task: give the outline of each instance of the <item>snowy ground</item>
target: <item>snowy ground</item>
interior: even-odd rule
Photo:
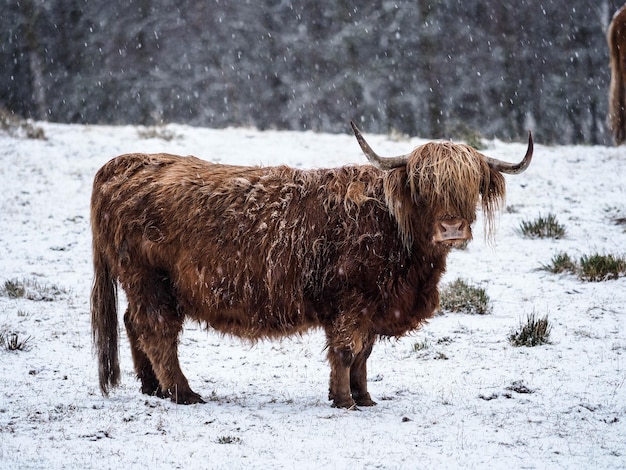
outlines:
[[[474,230],[475,239],[467,249],[450,254],[445,282],[461,277],[485,288],[493,303],[493,313],[485,317],[451,313],[436,317],[420,331],[401,340],[376,344],[370,362],[370,391],[379,406],[358,411],[332,409],[326,399],[328,375],[322,332],[253,346],[188,325],[181,342],[181,363],[192,387],[208,401],[206,405],[181,406],[139,393],[125,336],[121,345],[122,385],[108,399],[100,396],[91,345],[88,302],[92,274],[88,209],[92,178],[97,169],[114,155],[135,151],[165,151],[236,164],[284,164],[317,168],[365,161],[352,136],[236,129],[210,130],[171,125],[161,131],[176,134],[172,140],[142,137],[140,128],[42,124],[47,140],[27,140],[0,133],[0,287],[11,278],[37,283],[39,291],[56,286],[63,291],[48,293],[52,300],[14,299],[0,295],[0,330],[31,338],[28,351],[0,351],[0,467],[10,468],[625,468],[626,460],[626,279],[587,284],[570,275],[554,275],[537,269],[562,250],[575,257],[596,253],[626,255],[626,229],[611,220],[626,215],[626,152],[625,148],[536,146],[534,161],[526,174],[508,177],[508,208],[500,216],[495,246],[484,242],[480,218]],[[533,348],[513,348],[506,338],[533,311],[553,323],[552,344]],[[569,234],[563,240],[528,240],[517,232],[520,222],[552,212]],[[365,135],[380,154],[404,154],[421,142],[369,135]],[[486,154],[518,162],[526,145],[490,142]],[[414,351],[415,343],[428,344],[426,350]]]

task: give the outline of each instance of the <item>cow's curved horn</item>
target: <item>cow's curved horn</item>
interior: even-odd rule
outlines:
[[[529,130],[528,146],[527,151],[525,156],[521,162],[516,164],[513,164],[495,159],[494,158],[486,157],[486,160],[490,167],[494,169],[503,173],[510,174],[517,174],[521,173],[526,170],[530,163],[532,158],[533,150],[533,143],[532,134]]]
[[[366,141],[353,121],[350,122],[356,138],[363,152],[372,165],[382,170],[390,170],[398,167],[405,166],[408,161],[409,156],[408,154],[395,157],[382,157],[375,153]]]

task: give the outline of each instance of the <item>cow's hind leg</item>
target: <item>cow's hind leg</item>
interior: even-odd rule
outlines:
[[[374,338],[366,338],[363,343],[363,348],[355,357],[350,369],[350,386],[352,397],[358,406],[373,406],[377,403],[373,401],[367,389],[367,360],[371,354],[374,342]]]
[[[171,319],[150,326],[139,331],[140,344],[142,349],[151,362],[154,373],[160,385],[160,390],[155,390],[161,397],[168,397],[173,401],[180,404],[186,404],[205,403],[199,395],[192,391],[186,378],[182,372],[178,358],[178,337],[182,328],[182,320]],[[159,315],[157,312],[151,315]]]
[[[199,394],[192,391],[186,378],[182,372],[178,357],[178,339],[184,320],[184,315],[178,308],[172,286],[167,275],[143,272],[140,281],[126,290],[130,306],[125,321],[131,344],[136,370],[142,381],[142,389],[144,393],[155,394],[181,404],[204,403]]]
[[[133,316],[130,312],[131,308],[130,304],[124,316],[124,321],[128,338],[130,343],[132,356],[136,373],[141,382],[141,392],[148,395],[155,395],[165,399],[165,395],[161,389],[159,382],[155,374],[149,359],[139,345],[139,337],[131,320]]]

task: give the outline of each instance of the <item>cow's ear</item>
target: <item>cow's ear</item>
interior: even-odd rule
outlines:
[[[483,181],[483,187],[481,191],[483,197],[492,200],[503,200],[505,195],[505,189],[506,189],[504,176],[499,171],[487,166],[485,173],[485,177]]]
[[[485,164],[485,168],[481,190],[481,197],[482,207],[485,223],[485,233],[488,238],[494,236],[494,223],[496,212],[504,206],[506,188],[504,176],[498,171]]]

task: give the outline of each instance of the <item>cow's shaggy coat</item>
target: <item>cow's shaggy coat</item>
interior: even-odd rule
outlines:
[[[454,230],[469,240],[479,201],[488,221],[505,198],[504,177],[485,162],[484,156],[467,146],[448,143],[432,143],[416,148],[404,166],[384,172],[370,165],[304,170],[287,167],[247,167],[213,164],[196,158],[162,154],[129,154],[115,158],[99,169],[94,182],[91,206],[95,278],[92,295],[92,330],[99,361],[100,387],[105,394],[119,382],[116,294],[118,282],[129,299],[124,321],[142,391],[184,403],[199,403],[202,397],[192,391],[180,368],[177,351],[178,337],[185,319],[192,319],[218,331],[254,341],[296,334],[318,327],[325,331],[331,372],[329,397],[337,407],[374,405],[367,388],[366,363],[377,337],[399,337],[418,328],[437,308],[439,299],[437,287],[452,243],[436,233],[449,227],[448,220],[454,220]]]

